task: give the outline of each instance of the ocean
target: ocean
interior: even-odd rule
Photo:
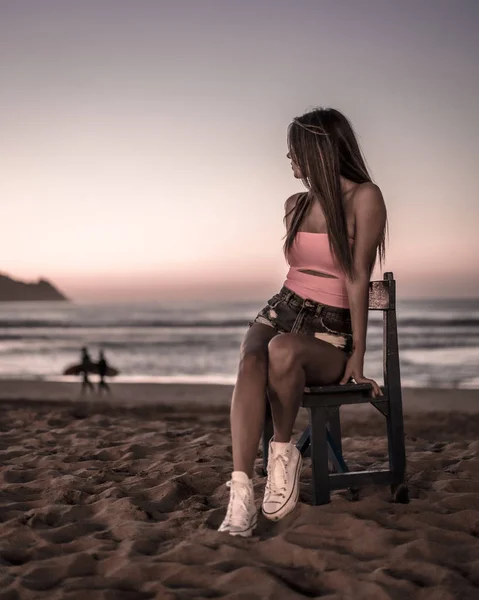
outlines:
[[[79,361],[81,346],[87,346],[94,360],[102,347],[110,364],[121,371],[116,381],[144,382],[234,383],[238,363],[239,347],[249,322],[264,304],[260,302],[169,304],[94,305],[67,303],[0,303],[0,378],[59,380],[75,379],[62,376],[63,368]],[[423,387],[479,388],[479,299],[457,300],[399,300],[397,308],[402,382],[404,386]],[[364,374],[382,383],[382,314],[370,312]]]

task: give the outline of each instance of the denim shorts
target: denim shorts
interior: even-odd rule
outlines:
[[[333,345],[343,351],[349,356],[351,354],[353,342],[350,309],[334,307],[301,297],[284,286],[277,295],[273,296],[250,324],[257,323],[270,326],[280,333],[300,333],[315,337]]]

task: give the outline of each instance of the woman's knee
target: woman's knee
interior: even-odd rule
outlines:
[[[293,367],[299,366],[299,358],[294,338],[291,334],[286,333],[272,339],[269,343],[268,348],[268,367],[270,375],[281,374],[290,371]]]

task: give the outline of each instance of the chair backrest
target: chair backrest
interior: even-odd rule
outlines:
[[[369,310],[383,310],[383,366],[384,384],[388,391],[390,400],[394,398],[401,400],[400,370],[396,310],[396,284],[392,272],[385,272],[383,281],[371,281],[369,287]]]
[[[395,282],[392,271],[384,274],[384,280],[380,281],[371,281],[369,285],[369,310],[395,310]]]

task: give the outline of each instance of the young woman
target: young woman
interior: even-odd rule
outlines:
[[[345,383],[352,379],[357,383],[372,383],[374,398],[382,393],[377,383],[363,375],[368,309],[368,286],[377,255],[382,263],[385,251],[386,210],[381,191],[371,180],[352,127],[347,118],[334,108],[314,110],[294,119],[288,129],[288,154],[295,178],[302,180],[307,192],[292,195],[285,203],[286,238],[284,249],[290,268],[281,291],[271,298],[252,323],[241,346],[241,358],[231,406],[231,425],[234,472],[229,483],[230,499],[226,517],[218,530],[246,537],[251,535],[257,520],[252,480],[253,468],[262,432],[267,397],[271,405],[275,436],[270,442],[267,482],[261,511],[267,519],[278,520],[293,510],[298,500],[301,456],[290,438],[305,386]]]

